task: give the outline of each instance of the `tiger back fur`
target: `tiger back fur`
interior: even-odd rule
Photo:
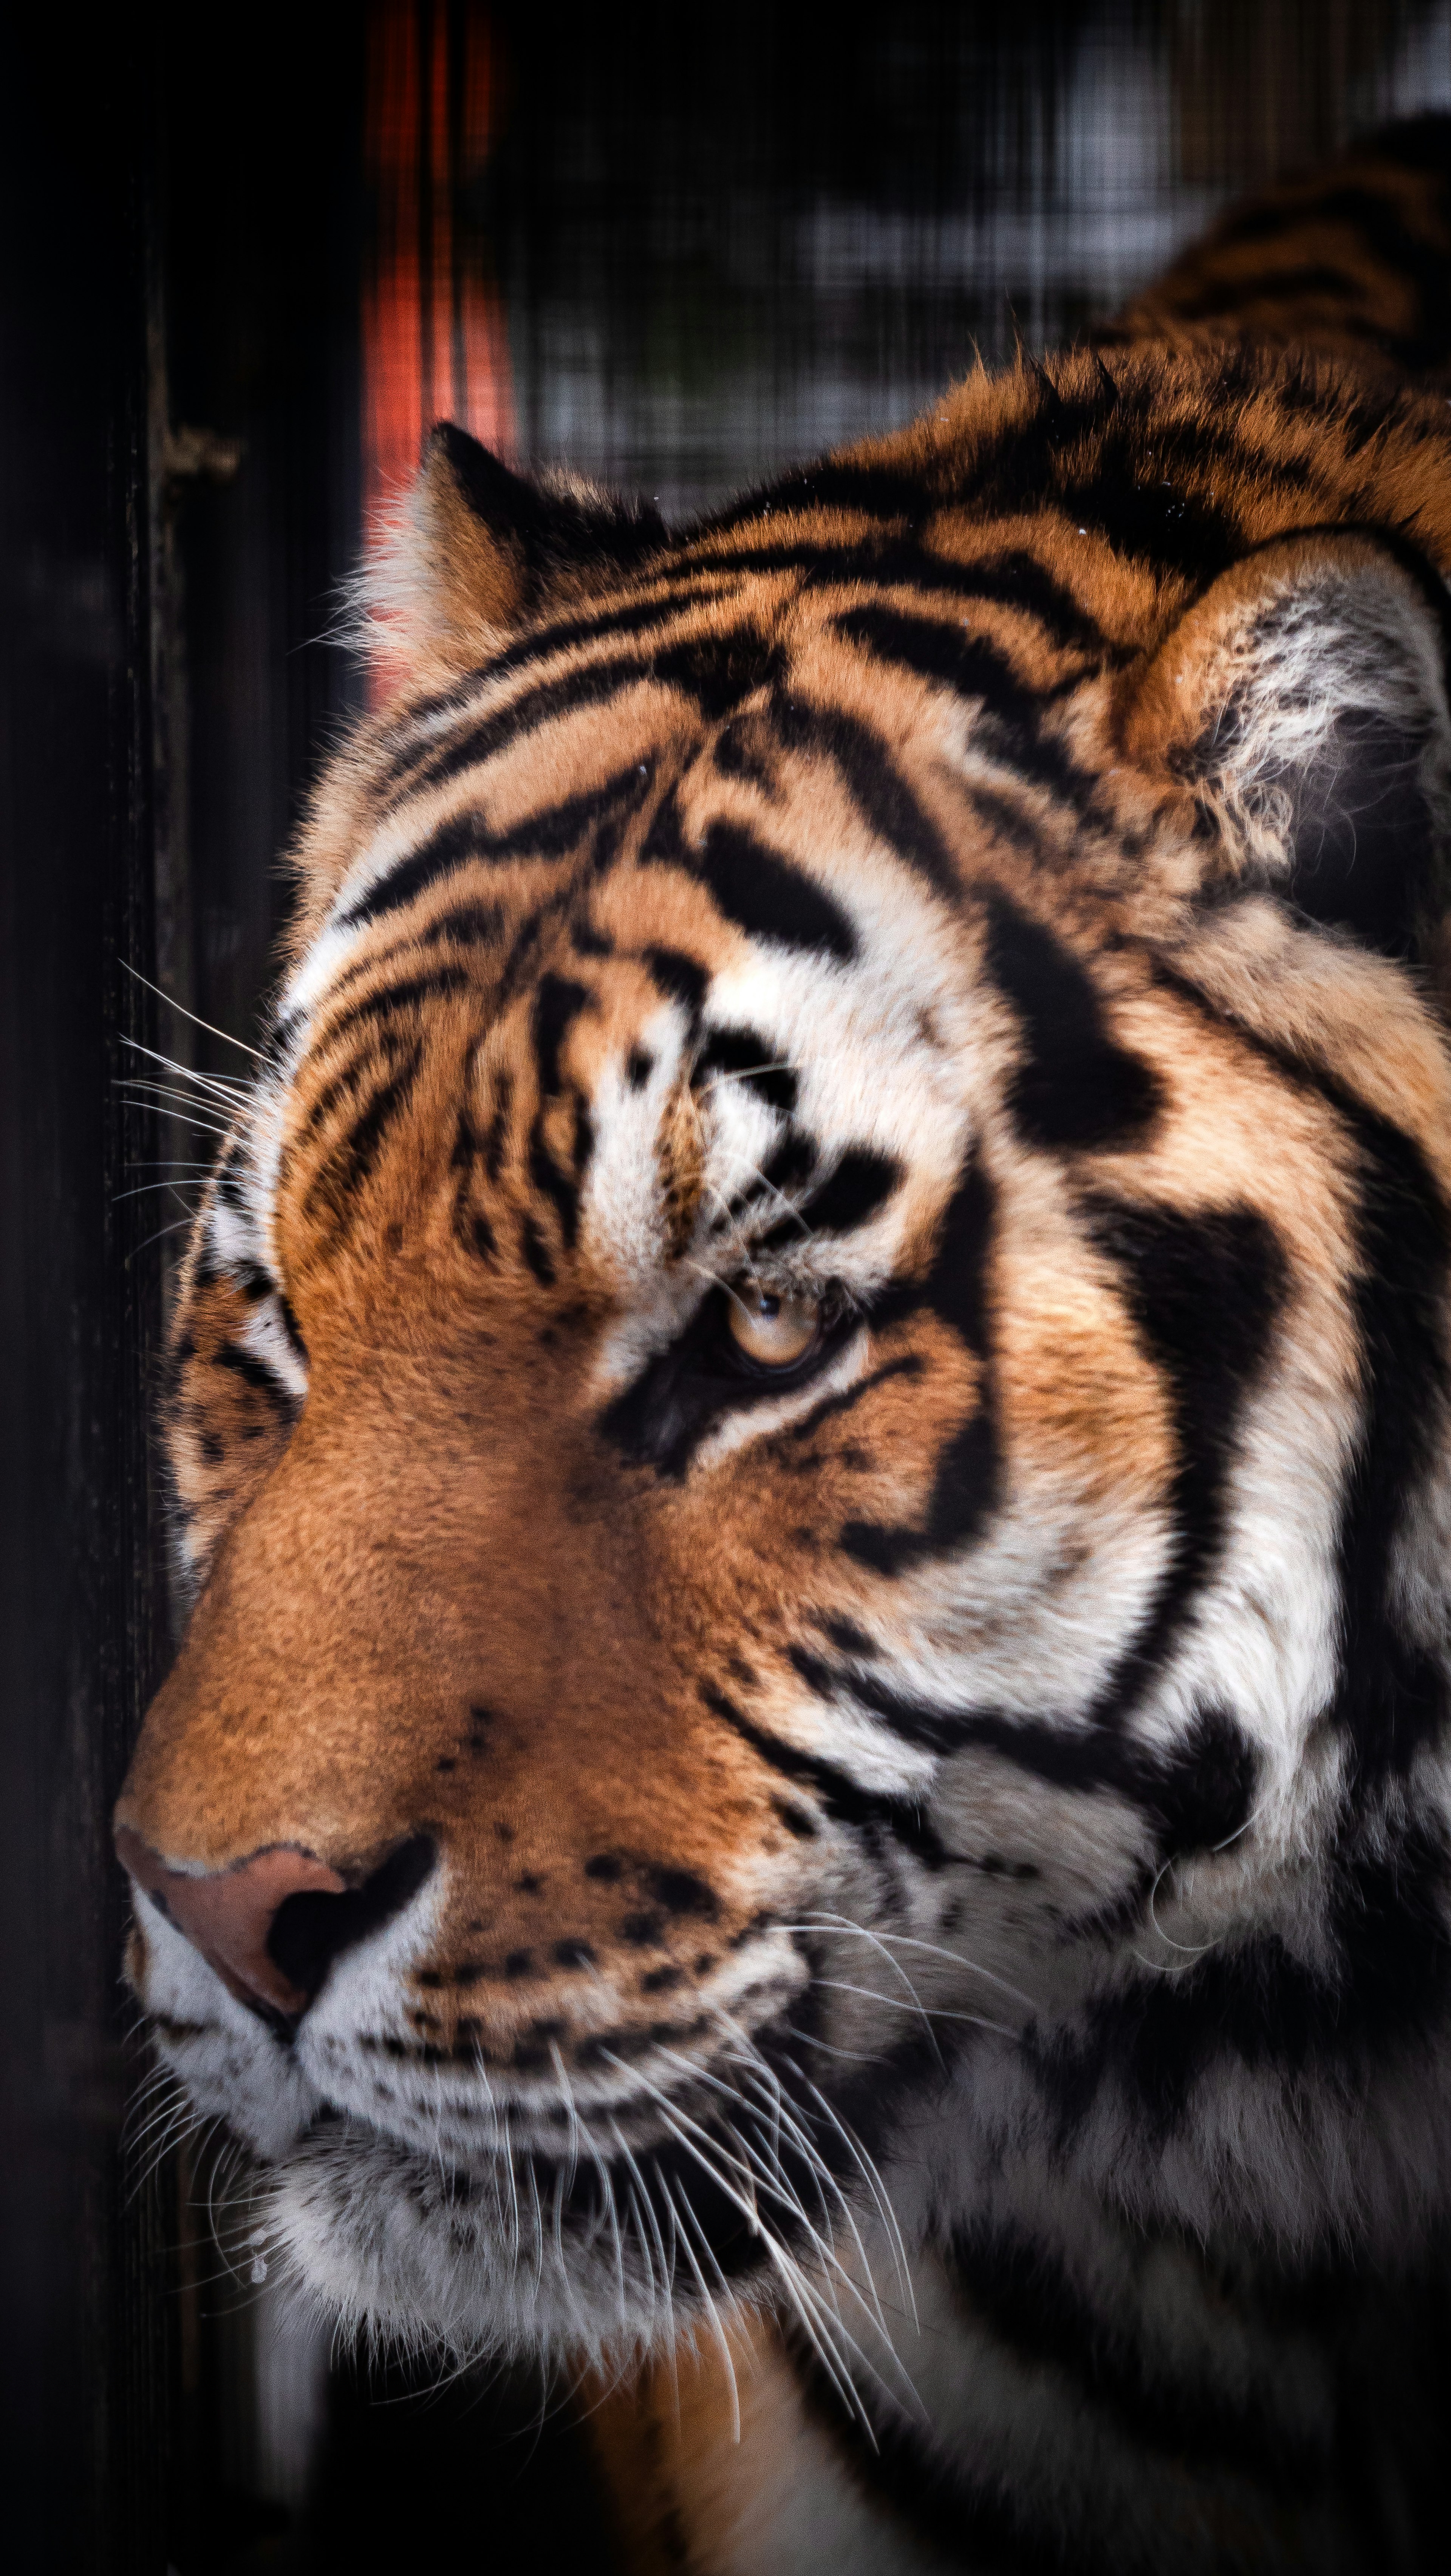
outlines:
[[[928,2576],[929,2570],[1415,2570],[1438,2562],[1447,2342],[1441,2267],[1451,2175],[1451,748],[1445,583],[1451,561],[1451,136],[1429,119],[1234,218],[1095,346],[967,381],[908,431],[843,451],[680,533],[580,486],[516,477],[454,429],[437,431],[380,594],[401,678],[326,768],[297,855],[300,904],[264,1062],[237,1108],[192,1238],[174,1329],[167,1438],[191,1628],[146,1724],[116,1818],[136,1901],[128,1968],[168,2063],[256,2155],[259,2226],[306,2294],[350,2326],[563,2367],[590,2408],[629,2567],[725,2576]]]

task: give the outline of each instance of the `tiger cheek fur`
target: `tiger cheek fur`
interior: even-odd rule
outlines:
[[[741,2570],[1057,2563],[1072,2531],[1089,2566],[1376,2565],[1334,2520],[1344,2393],[1295,2303],[1328,2245],[1407,2260],[1446,2206],[1450,1068],[1441,1009],[1451,797],[1443,576],[1451,558],[1451,427],[1402,377],[1187,335],[1171,296],[1163,334],[966,384],[913,430],[838,456],[682,536],[579,487],[525,482],[451,428],[435,433],[388,589],[411,679],[335,758],[299,850],[300,918],[263,1066],[217,1163],[176,1315],[168,1434],[191,1629],[145,1726],[116,1820],[137,1898],[129,1971],[181,2080],[265,2160],[265,2221],[301,2281],[350,2323],[594,2368],[638,2563]]]

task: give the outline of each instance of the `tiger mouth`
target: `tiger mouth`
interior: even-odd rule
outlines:
[[[304,2168],[318,2150],[343,2173],[354,2151],[361,2167],[381,2153],[418,2219],[524,2267],[543,2258],[545,2246],[575,2263],[595,2253],[649,2291],[668,2282],[686,2298],[743,2287],[778,2262],[835,2255],[843,2239],[855,2237],[863,2210],[873,2211],[891,2233],[894,2223],[874,2157],[881,2121],[904,2088],[940,2062],[930,2043],[912,2041],[899,2048],[862,2100],[836,2100],[781,2049],[754,2053],[749,2075],[754,2095],[703,2068],[671,2094],[657,2088],[602,2119],[588,2109],[565,2111],[563,2146],[508,2141],[508,2110],[495,2114],[495,2142],[464,2153],[430,2151],[354,2109],[328,2101],[316,2113],[285,2163]]]
[[[618,2235],[628,2270],[661,2271],[688,2290],[696,2262],[704,2262],[710,2286],[742,2283],[767,2265],[767,2239],[789,2252],[830,2237],[842,2223],[842,2187],[797,2150],[772,2177],[755,2167],[719,2131],[693,2147],[675,2139],[609,2155],[554,2156],[536,2148],[464,2162],[439,2160],[378,2130],[368,2130],[367,2143],[389,2149],[421,2219],[432,2212],[456,2225],[465,2212],[475,2229],[524,2266],[548,2243],[574,2251],[611,2247]],[[301,2143],[301,2150],[354,2124],[327,2105]]]

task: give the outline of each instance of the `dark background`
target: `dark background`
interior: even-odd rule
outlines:
[[[4,2552],[14,2567],[188,2576],[411,2566],[464,2548],[479,2568],[548,2570],[603,2562],[586,2456],[548,2392],[396,2365],[361,2373],[223,2259],[205,2203],[226,2204],[216,2141],[168,2143],[118,1975],[125,1903],[105,1820],[172,1635],[149,1405],[186,1174],[157,1167],[199,1153],[170,1108],[127,1084],[136,1039],[218,1073],[242,1060],[169,1006],[248,1036],[288,901],[281,854],[318,761],[362,690],[332,631],[378,469],[364,316],[398,215],[372,144],[382,17],[450,91],[477,40],[491,65],[486,145],[450,162],[445,206],[454,309],[487,312],[503,358],[467,402],[518,456],[567,461],[687,512],[798,454],[907,418],[973,363],[1060,341],[1125,298],[1230,195],[1397,112],[1451,103],[1449,0],[1014,0],[848,13],[786,6],[558,8],[377,0],[376,7],[109,12],[101,30],[31,7],[0,40],[0,171],[5,191],[0,422],[0,1724],[3,2305]]]

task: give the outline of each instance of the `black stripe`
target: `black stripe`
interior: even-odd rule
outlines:
[[[710,982],[709,973],[699,961],[678,950],[652,945],[643,952],[641,960],[658,990],[685,1008],[694,1024],[698,1020]]]
[[[712,1029],[697,1063],[691,1080],[698,1084],[719,1073],[740,1081],[788,1117],[796,1106],[799,1084],[797,1073],[776,1056],[770,1042],[754,1029],[737,1027]]]
[[[807,1413],[778,1434],[767,1445],[803,1442],[827,1420],[836,1418],[853,1409],[879,1385],[899,1377],[917,1377],[926,1365],[919,1354],[910,1353],[898,1356],[869,1372],[850,1387],[827,1396]]]
[[[408,924],[391,943],[366,955],[344,968],[330,987],[325,1002],[335,1005],[343,994],[368,977],[402,961],[412,963],[420,952],[453,938],[465,945],[494,945],[504,930],[506,915],[502,906],[467,901],[417,927]]]
[[[937,1314],[984,1362],[979,1399],[967,1421],[944,1444],[935,1471],[932,1493],[920,1528],[854,1521],[844,1524],[839,1541],[846,1554],[880,1574],[895,1577],[929,1556],[967,1547],[997,1505],[1000,1473],[988,1339],[986,1274],[995,1196],[979,1157],[972,1156],[946,1209],[931,1266],[924,1281],[904,1284],[879,1303],[874,1321],[880,1327],[926,1307]]]
[[[481,663],[442,688],[412,701],[400,714],[380,726],[376,739],[378,749],[389,754],[381,775],[385,781],[391,769],[410,761],[421,747],[418,738],[422,729],[436,718],[465,710],[489,677],[489,666]]]
[[[1206,2384],[1202,2368],[1189,2380],[1172,2381],[1160,2349],[1137,2347],[1117,2332],[1076,2286],[1053,2251],[1020,2229],[981,2222],[956,2228],[943,2251],[944,2271],[975,2325],[986,2328],[1022,2370],[1051,2372],[1068,2380],[1067,2402],[1091,2408],[1128,2450],[1160,2453],[1204,2476],[1228,2473],[1268,2479],[1276,2493],[1308,2494],[1324,2480],[1337,2419],[1328,2406],[1320,2438],[1270,2413],[1259,2391],[1237,2406],[1228,2390]],[[1223,2310],[1226,2285],[1200,2260],[1200,2297],[1210,2314]],[[1262,2341],[1273,2329],[1268,2318],[1252,2310],[1244,2321]],[[1193,2243],[1183,2244],[1180,2259],[1195,2263]],[[1126,2275],[1131,2282],[1133,2255],[1125,2252]]]
[[[988,1748],[1045,1782],[1075,1790],[1106,1789],[1138,1805],[1152,1825],[1160,1858],[1218,1849],[1243,1830],[1252,1812],[1259,1774],[1257,1752],[1229,1712],[1217,1707],[1198,1711],[1171,1752],[1158,1752],[1100,1727],[1069,1728],[1040,1721],[978,1713],[963,1721],[959,1742]]]
[[[793,1129],[775,1148],[755,1179],[734,1195],[725,1212],[712,1221],[716,1231],[728,1227],[764,1197],[785,1196],[810,1178],[817,1165],[818,1155],[814,1140],[805,1130]],[[799,1241],[807,1231],[803,1222],[793,1219],[791,1226],[792,1236]]]
[[[1331,1714],[1352,1740],[1362,1773],[1405,1769],[1423,1744],[1444,1732],[1448,1717],[1446,1682],[1427,1648],[1404,1635],[1392,1593],[1392,1560],[1407,1514],[1433,1465],[1438,1427],[1451,1394],[1443,1340],[1451,1259],[1447,1208],[1421,1148],[1331,1071],[1222,1011],[1189,977],[1157,961],[1155,981],[1270,1064],[1288,1083],[1321,1099],[1343,1123],[1354,1145],[1360,1183],[1351,1240],[1351,1294],[1361,1346],[1362,1383],[1361,1425],[1353,1466],[1344,1486],[1337,1554],[1342,1609],[1340,1667]]]
[[[831,1818],[870,1839],[883,1830],[930,1869],[940,1868],[952,1859],[916,1801],[864,1790],[837,1766],[802,1751],[758,1727],[727,1695],[709,1683],[699,1684],[699,1696],[708,1709],[727,1724],[771,1769],[798,1785],[809,1785]]]
[[[280,1069],[302,1025],[303,1015],[299,1010],[293,1010],[278,1017],[266,1032],[263,1041],[263,1052],[266,1062],[274,1069]]]
[[[1154,1833],[1160,1858],[1217,1848],[1241,1831],[1251,1813],[1259,1769],[1254,1748],[1226,1709],[1198,1711],[1172,1752],[1162,1753],[1098,1723],[1018,1716],[982,1709],[958,1710],[910,1698],[873,1677],[843,1670],[803,1647],[792,1645],[788,1659],[808,1688],[826,1703],[840,1705],[855,1700],[911,1747],[950,1757],[971,1749],[986,1749],[1047,1786],[1083,1793],[1107,1791],[1140,1808]]]
[[[235,1374],[252,1390],[264,1395],[277,1413],[291,1419],[296,1410],[296,1402],[290,1392],[277,1377],[269,1365],[234,1341],[226,1340],[210,1355],[212,1364]]]
[[[845,638],[883,660],[981,704],[1009,753],[1033,782],[1043,784],[1081,812],[1092,801],[1098,785],[1043,728],[1048,707],[1079,677],[1044,690],[1022,679],[1002,647],[991,639],[940,619],[873,604],[843,612],[833,621]]]
[[[536,1219],[526,1213],[520,1220],[520,1248],[527,1266],[541,1285],[547,1287],[554,1284],[556,1274],[553,1260]]]
[[[1413,1499],[1432,1468],[1450,1391],[1445,1347],[1448,1258],[1447,1210],[1423,1155],[1412,1139],[1365,1107],[1353,1118],[1361,1178],[1354,1224],[1355,1271],[1352,1290],[1365,1381],[1360,1438],[1345,1489],[1337,1551],[1342,1603],[1341,1671],[1333,1714],[1353,1736],[1363,1769],[1406,1769],[1422,1744],[1444,1733],[1448,1716],[1446,1679],[1431,1651],[1402,1631],[1393,1596],[1393,1556]]]
[[[394,792],[415,792],[489,759],[541,725],[580,708],[604,703],[630,686],[653,678],[694,698],[708,721],[720,717],[768,680],[779,659],[778,649],[749,625],[722,634],[707,631],[662,644],[654,654],[609,655],[526,692],[442,744],[434,742],[402,754],[391,766]],[[703,603],[699,583],[711,566],[698,569],[693,585],[671,597],[622,606],[593,619],[569,621],[508,647],[480,677],[495,681],[573,643],[608,638],[617,633],[663,631],[684,612]],[[705,605],[719,592],[703,594]]]
[[[998,605],[1035,617],[1061,649],[1074,648],[1115,663],[1128,657],[1107,642],[1093,614],[1025,549],[1002,549],[965,561],[942,555],[907,537],[870,537],[845,545],[834,540],[823,543],[804,535],[788,543],[762,540],[713,553],[707,560],[743,574],[803,571],[811,588],[866,584]]]
[[[805,1197],[791,1217],[781,1219],[761,1237],[759,1249],[772,1250],[801,1239],[803,1224],[813,1233],[847,1233],[869,1221],[898,1187],[903,1177],[901,1164],[866,1148],[848,1148],[820,1186]]]
[[[355,1211],[354,1201],[374,1166],[386,1134],[410,1098],[423,1059],[422,1048],[415,1045],[374,1091],[355,1126],[336,1144],[308,1186],[307,1205],[325,1200],[333,1210],[335,1235],[348,1229]]]
[[[642,865],[658,864],[676,866],[689,871],[693,863],[693,849],[687,838],[680,806],[678,786],[672,783],[661,798],[641,843],[639,858]]]
[[[494,946],[505,928],[506,915],[502,906],[466,901],[410,930],[401,946],[404,950],[430,947],[451,939],[467,946]],[[354,974],[368,971],[368,965],[378,961],[366,961]]]
[[[558,1096],[561,1089],[560,1052],[575,1019],[590,1005],[592,997],[586,987],[550,972],[541,977],[535,996],[532,1025],[540,1094],[545,1100]]]
[[[727,600],[740,585],[728,576],[722,580],[709,560],[687,568],[663,584],[653,570],[648,577],[653,589],[650,597],[621,602],[535,627],[520,636],[450,690],[414,706],[405,721],[415,726],[431,714],[465,711],[480,690],[580,646],[627,636],[664,634],[684,616]],[[399,773],[424,751],[435,748],[413,740],[403,742],[392,766]]]
[[[1079,1202],[1095,1242],[1118,1269],[1126,1302],[1169,1397],[1177,1454],[1169,1492],[1173,1534],[1167,1567],[1140,1632],[1120,1657],[1097,1695],[1089,1720],[1101,1726],[1119,1721],[1161,1672],[1219,1558],[1224,1535],[1226,1479],[1233,1463],[1239,1416],[1266,1357],[1288,1277],[1283,1251],[1271,1225],[1257,1210],[1235,1209],[1191,1215],[1090,1193]]]
[[[1237,428],[1215,432],[1215,404],[1197,405],[1192,425],[1166,420],[1152,408],[1158,399],[1157,381],[1108,388],[1097,378],[1091,386],[1066,390],[1050,382],[1034,406],[983,441],[963,477],[957,503],[988,515],[1008,516],[1057,504],[1075,524],[1105,539],[1118,551],[1180,573],[1198,592],[1244,550],[1243,524],[1236,511],[1209,499],[1203,488],[1207,466],[1223,457],[1235,470],[1225,490],[1244,487],[1244,448]],[[1224,362],[1216,389],[1221,417],[1231,398],[1250,389],[1250,370]],[[1309,479],[1291,462],[1284,475],[1291,484]]]
[[[749,716],[736,719],[722,728],[714,744],[712,754],[713,765],[720,774],[743,779],[755,786],[769,799],[774,799],[776,783],[773,742],[757,716]]]
[[[324,1021],[313,1043],[320,1048],[334,1043],[347,1032],[370,1019],[385,1019],[395,1010],[474,988],[472,975],[463,967],[442,966],[430,973],[419,974],[378,988],[347,1006],[333,1018]]]
[[[376,1045],[354,1057],[323,1084],[309,1107],[302,1131],[305,1136],[314,1135],[338,1103],[350,1096],[355,1098],[362,1082],[381,1065],[391,1067],[416,1039],[414,1032],[403,1033],[392,1029],[385,1023],[376,1033]]]
[[[855,934],[840,907],[808,876],[742,826],[718,819],[710,824],[695,866],[719,910],[751,937],[848,960],[856,955]]]
[[[987,897],[987,972],[1012,1005],[1021,1022],[1025,1050],[1012,1079],[1007,1101],[1020,1131],[1031,1141],[1051,1149],[1121,1147],[1142,1141],[1157,1109],[1159,1085],[1143,1060],[1118,1046],[1107,1033],[1101,999],[1083,963],[1044,925],[998,894]]]
[[[278,1291],[278,1308],[289,1345],[300,1362],[306,1365],[308,1361],[307,1349],[288,1296]]]
[[[477,691],[569,649],[626,635],[665,634],[679,618],[722,599],[736,575],[804,568],[815,583],[866,580],[1000,605],[1035,617],[1057,645],[1102,655],[1103,632],[1086,608],[1026,550],[1010,548],[963,565],[903,537],[873,537],[849,545],[769,542],[680,559],[680,572],[670,586],[650,599],[617,604],[596,613],[560,620],[521,637],[464,681],[411,709],[406,722],[414,729],[434,714],[466,711]],[[603,662],[542,685],[550,694],[541,707],[532,692],[471,726],[463,740],[418,742],[416,732],[400,744],[383,776],[385,786],[419,785],[488,757],[529,730],[651,674],[654,656],[610,656],[608,681],[593,684],[587,676]],[[678,649],[688,657],[695,639],[685,638]],[[732,691],[748,666],[730,674]],[[679,685],[691,686],[683,660]]]
[[[528,1150],[528,1172],[533,1184],[554,1206],[564,1248],[572,1251],[578,1236],[579,1190],[572,1174],[563,1170],[550,1152],[543,1133],[542,1112],[533,1123]]]
[[[1221,242],[1295,236],[1324,223],[1348,225],[1373,256],[1411,283],[1421,305],[1421,328],[1397,343],[1414,354],[1407,363],[1436,364],[1451,343],[1451,277],[1444,246],[1407,226],[1399,212],[1393,192],[1347,179],[1289,207],[1268,205],[1232,219],[1216,235],[1212,249]],[[1318,291],[1343,292],[1363,300],[1368,282],[1342,280],[1337,270],[1308,268],[1251,278],[1240,291],[1245,298]],[[1447,146],[1443,132],[1422,165],[1445,171]],[[1199,309],[1175,304],[1175,312]]]
[[[947,901],[955,903],[961,892],[960,872],[947,842],[898,771],[880,735],[839,707],[821,707],[778,689],[772,701],[772,719],[786,749],[831,759],[867,827]]]
[[[467,1097],[459,1108],[449,1168],[457,1175],[454,1188],[452,1228],[455,1238],[468,1249],[484,1257],[494,1249],[493,1232],[486,1219],[480,1216],[475,1220],[469,1206],[474,1169],[481,1146]]]
[[[1075,648],[1097,661],[1122,658],[1106,646],[1103,631],[1088,609],[1033,556],[1024,549],[1014,549],[977,559],[957,569],[956,597],[979,600],[1031,615],[1060,649]],[[923,588],[937,586],[928,581]]]
[[[720,913],[754,938],[849,960],[857,953],[852,926],[836,902],[808,875],[742,825],[718,818],[709,825],[703,845],[696,849],[683,838],[651,835],[641,852],[642,862],[685,867],[707,887]]]
[[[881,1647],[849,1617],[838,1613],[816,1612],[811,1614],[815,1623],[840,1652],[865,1660],[875,1659],[882,1653]]]
[[[399,781],[399,793],[413,793],[439,784],[489,760],[557,718],[607,703],[652,676],[652,659],[632,653],[605,657],[521,692],[506,707],[496,710],[422,756],[410,775]]]
[[[766,685],[781,662],[780,648],[752,625],[721,632],[702,632],[655,651],[654,670],[659,680],[693,699],[706,721],[717,721],[732,712],[743,700]]]
[[[498,1180],[503,1161],[508,1132],[508,1123],[513,1093],[513,1075],[506,1067],[499,1073],[494,1108],[484,1143],[484,1159],[486,1176],[491,1183]]]
[[[1307,2076],[1323,2083],[1336,2076],[1359,2099],[1373,2091],[1375,2070],[1393,2053],[1430,2051],[1438,2044],[1451,2004],[1451,1949],[1443,1924],[1448,1862],[1443,1840],[1416,1827],[1370,1858],[1354,1856],[1332,1865],[1327,1919],[1328,1955],[1312,1964],[1267,1932],[1221,1948],[1173,1978],[1141,1977],[1088,2005],[1076,2024],[1029,2031],[1023,2044],[1067,2142],[1080,2129],[1106,2086],[1117,2088],[1149,2145],[1161,2143],[1195,2116],[1194,2087],[1211,2068],[1232,2062],[1272,2076],[1296,2103]]]
[[[500,865],[525,859],[558,859],[574,852],[592,825],[601,825],[618,812],[634,810],[650,786],[650,762],[633,762],[594,788],[524,816],[495,834],[477,810],[448,819],[416,850],[396,864],[342,915],[340,927],[351,930],[372,923],[416,900],[427,889],[470,863]]]
[[[1004,840],[1018,853],[1041,854],[1044,839],[1041,818],[1024,805],[1014,801],[1013,793],[987,787],[978,779],[959,778],[954,781],[954,792],[962,798],[992,838]],[[1022,783],[1031,789],[1031,779]]]

